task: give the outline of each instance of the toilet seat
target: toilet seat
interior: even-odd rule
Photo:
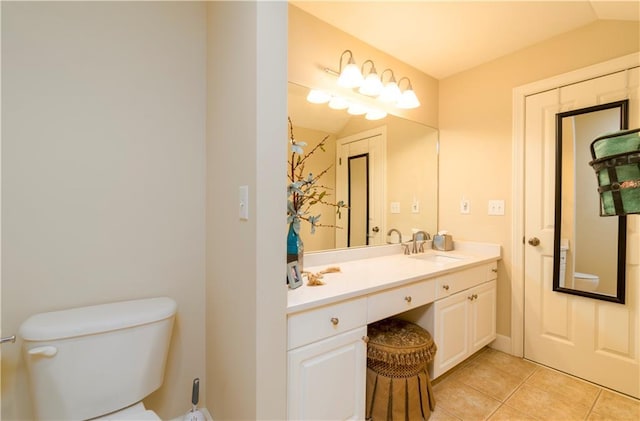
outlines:
[[[575,278],[579,278],[587,280],[599,280],[599,277],[596,275],[578,272],[574,272],[574,276]]]

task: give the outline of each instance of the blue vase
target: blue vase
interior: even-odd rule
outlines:
[[[300,236],[296,233],[292,222],[289,226],[287,237],[287,263],[298,260],[298,267],[302,273],[303,267],[303,244]]]

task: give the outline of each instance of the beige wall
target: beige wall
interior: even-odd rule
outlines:
[[[34,313],[114,301],[165,295],[177,300],[178,308],[163,387],[144,402],[165,419],[182,414],[189,407],[192,378],[204,376],[205,204],[205,7],[203,3],[37,2],[2,2],[2,336],[17,333],[20,323]],[[2,347],[2,420],[32,419],[20,342]]]
[[[286,304],[285,262],[286,192],[283,181],[286,166],[287,104],[286,64],[287,4],[282,2],[209,2],[207,13],[207,208],[206,292],[207,404],[216,420],[285,419],[286,413]],[[243,221],[238,218],[238,188],[242,185],[249,186],[249,220]]]
[[[637,22],[617,21],[599,21],[470,70],[440,81],[439,125],[441,142],[440,169],[439,228],[449,229],[457,239],[500,243],[503,247],[503,259],[499,266],[498,291],[498,333],[510,337],[511,266],[512,150],[512,92],[515,87],[638,51],[640,42],[639,26]],[[487,216],[488,199],[506,199],[506,216]],[[471,214],[462,216],[459,212],[459,202],[462,197],[470,200]]]
[[[318,89],[325,89],[348,96],[353,95],[347,90],[339,90],[336,84],[336,77],[321,70],[327,67],[337,71],[341,53],[347,49],[352,51],[357,64],[361,65],[365,60],[370,59],[375,63],[379,75],[387,68],[392,68],[398,81],[403,75],[409,77],[422,106],[412,110],[395,110],[395,114],[436,128],[438,121],[438,81],[418,70],[376,49],[356,38],[314,17],[294,6],[289,5],[288,46],[289,55],[288,68],[288,80],[306,87]],[[363,99],[362,95],[356,95],[359,99]]]

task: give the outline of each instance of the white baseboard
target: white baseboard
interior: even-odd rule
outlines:
[[[512,354],[512,349],[511,338],[507,336],[501,335],[498,334],[493,342],[489,344],[489,347],[496,350],[509,354]]]

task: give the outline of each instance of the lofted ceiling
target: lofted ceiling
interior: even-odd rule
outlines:
[[[445,1],[424,0],[407,2],[395,1],[291,1],[293,5],[436,78],[442,79],[553,37],[599,20],[640,20],[640,0],[613,1],[605,0],[539,1],[476,1],[454,0]]]

